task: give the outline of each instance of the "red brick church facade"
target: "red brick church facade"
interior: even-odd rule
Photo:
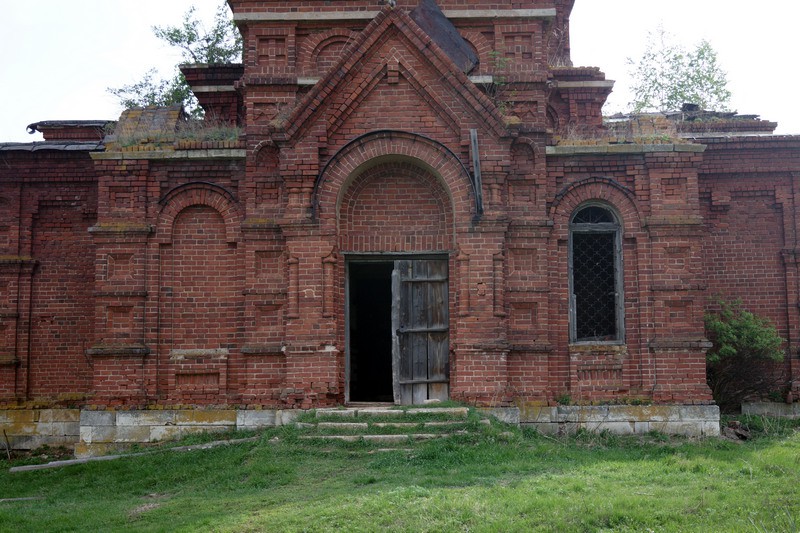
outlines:
[[[37,123],[45,142],[0,145],[0,403],[8,408],[38,404],[128,408],[186,405],[270,409],[310,408],[360,402],[420,403],[434,399],[454,399],[488,407],[519,408],[523,422],[532,422],[532,409],[564,403],[701,406],[713,404],[706,382],[703,314],[716,297],[741,298],[750,309],[771,319],[787,342],[788,358],[777,371],[798,386],[800,327],[798,261],[800,138],[768,135],[776,125],[750,117],[690,122],[657,116],[634,119],[623,134],[605,128],[600,110],[613,85],[598,69],[570,66],[568,22],[573,0],[483,1],[439,0],[442,18],[432,2],[324,1],[228,0],[245,42],[244,65],[189,67],[184,70],[208,116],[242,126],[234,142],[176,138],[180,109],[128,110],[108,137],[89,121]]]

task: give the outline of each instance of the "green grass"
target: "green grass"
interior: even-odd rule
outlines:
[[[0,531],[572,531],[799,531],[800,516],[800,423],[761,418],[741,419],[756,437],[742,444],[719,439],[698,441],[653,434],[638,438],[583,433],[571,438],[549,438],[528,430],[502,435],[507,428],[493,427],[476,434],[417,444],[410,451],[378,452],[369,444],[300,444],[294,427],[265,431],[259,441],[202,451],[182,452],[160,451],[150,455],[49,470],[9,474],[6,461],[0,474],[0,499],[32,497],[40,499],[0,503]]]

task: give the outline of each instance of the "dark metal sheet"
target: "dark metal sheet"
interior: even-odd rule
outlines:
[[[469,74],[479,64],[479,59],[467,41],[461,36],[456,28],[441,10],[435,0],[421,0],[417,7],[410,12],[410,16],[452,60],[464,74]]]

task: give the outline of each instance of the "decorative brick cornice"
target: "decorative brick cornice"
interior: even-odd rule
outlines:
[[[105,223],[98,223],[97,225],[90,227],[88,231],[92,234],[99,235],[112,235],[125,234],[148,235],[154,232],[153,226],[145,223],[125,222],[107,222]]]
[[[246,149],[242,148],[225,148],[223,149],[181,149],[177,151],[156,151],[104,152],[91,153],[92,158],[96,160],[197,160],[220,159],[246,159]]]
[[[87,355],[91,357],[143,357],[152,353],[149,347],[139,344],[116,344],[114,345],[97,345],[91,348],[86,351]]]
[[[371,20],[379,15],[382,11],[369,10],[371,11],[301,11],[259,12],[235,13],[233,19],[235,23],[267,22],[316,22],[361,21]],[[469,20],[480,19],[550,19],[556,17],[556,8],[541,8],[539,9],[491,9],[443,10],[445,16],[449,19],[465,19]]]
[[[701,153],[705,151],[705,146],[701,144],[635,144],[618,144],[574,145],[567,144],[555,146],[546,146],[546,154],[550,156],[604,155],[639,154],[675,152]]]

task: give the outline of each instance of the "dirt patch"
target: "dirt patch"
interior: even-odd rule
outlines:
[[[10,450],[11,461],[8,460],[8,456],[5,449],[1,449],[0,454],[0,464],[11,466],[15,466],[29,464],[39,464],[63,460],[74,459],[74,455],[73,450],[62,446],[56,447],[45,446],[34,450]]]
[[[144,497],[146,500],[150,500],[129,511],[128,516],[130,520],[136,520],[141,514],[158,508],[162,505],[162,501],[168,498],[168,495],[164,494],[150,494]]]

